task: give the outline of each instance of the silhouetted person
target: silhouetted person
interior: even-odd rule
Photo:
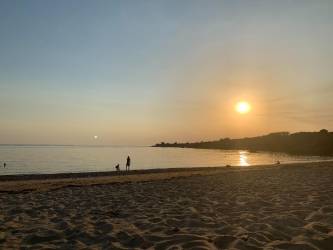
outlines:
[[[5,169],[7,164],[5,163],[4,163],[3,166]]]
[[[280,165],[280,161],[277,161],[276,164],[279,165]]]
[[[128,155],[126,162],[126,171],[129,171],[130,169],[131,160],[129,156]]]
[[[120,167],[118,163],[115,167],[116,171],[120,171]]]

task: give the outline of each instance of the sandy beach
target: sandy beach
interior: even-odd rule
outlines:
[[[210,168],[146,171],[133,172],[129,175],[98,174],[47,176],[3,177],[0,181],[0,249],[333,249],[333,162],[328,162],[250,167]]]

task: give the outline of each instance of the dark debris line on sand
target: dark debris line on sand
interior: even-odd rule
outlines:
[[[14,194],[0,194],[1,209],[0,220],[0,248],[7,249],[26,248],[47,249],[211,249],[333,249],[333,167],[286,167],[259,171],[227,172],[213,176],[200,176],[151,182],[81,187],[69,187],[47,192],[34,192]]]
[[[175,168],[153,169],[136,170],[126,171],[115,171],[93,172],[89,172],[67,173],[45,174],[31,174],[9,175],[0,175],[0,181],[10,181],[31,180],[48,180],[72,178],[90,178],[97,177],[120,176],[134,175],[143,174],[165,173],[174,172],[181,172],[196,171],[200,171],[208,168],[202,167],[197,167],[195,168]],[[210,167],[209,170],[217,170],[222,169],[225,167]]]

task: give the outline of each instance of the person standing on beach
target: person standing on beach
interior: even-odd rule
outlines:
[[[126,162],[126,171],[129,171],[130,169],[131,160],[129,156],[128,155]]]
[[[7,165],[4,161],[3,167],[6,168],[6,164]]]

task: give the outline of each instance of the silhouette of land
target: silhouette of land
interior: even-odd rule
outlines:
[[[323,129],[318,132],[300,132],[296,133],[282,132],[273,133],[262,136],[238,139],[223,138],[223,139],[212,141],[205,141],[189,143],[169,143],[161,142],[153,146],[155,147],[174,147],[189,148],[212,149],[237,149],[255,151],[261,151],[282,152],[291,154],[306,155],[333,156],[333,132],[329,132],[325,129]]]

